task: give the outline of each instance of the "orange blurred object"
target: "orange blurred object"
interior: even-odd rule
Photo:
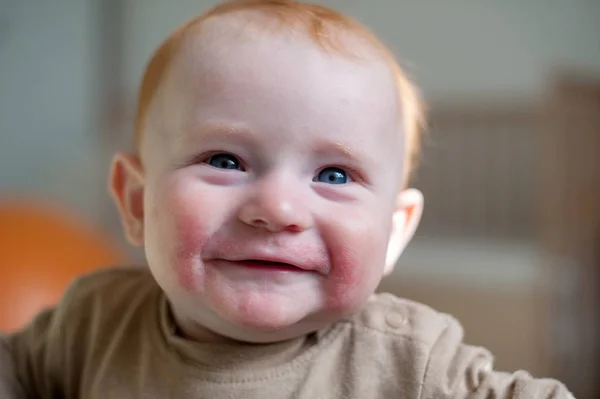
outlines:
[[[0,204],[0,331],[12,331],[25,325],[41,310],[57,302],[70,282],[79,275],[89,271],[123,262],[125,258],[108,238],[88,227],[78,220],[60,211],[46,206],[12,202]]]

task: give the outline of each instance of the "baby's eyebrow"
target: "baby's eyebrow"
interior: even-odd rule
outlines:
[[[355,146],[353,147],[348,144],[338,141],[323,138],[316,144],[315,149],[316,152],[325,156],[332,156],[341,158],[357,166],[367,167],[370,166],[374,166],[375,159],[362,149]]]
[[[185,134],[182,135],[180,145],[185,146],[193,145],[194,142],[202,141],[221,140],[231,138],[242,141],[251,142],[255,137],[255,133],[241,124],[219,123],[205,123],[193,128]]]
[[[254,137],[252,130],[245,127],[241,124],[233,123],[211,123],[207,124],[204,124],[200,126],[197,132],[202,135],[202,138],[211,139],[215,138],[230,137],[238,137],[242,138],[246,137],[250,139]]]
[[[342,143],[339,142],[335,144],[335,145],[342,153],[348,156],[352,156],[352,152],[350,148]]]

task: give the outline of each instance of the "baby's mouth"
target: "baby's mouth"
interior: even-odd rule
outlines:
[[[249,268],[271,270],[294,271],[304,271],[298,267],[288,263],[271,261],[256,259],[244,259],[246,260],[233,261],[232,263],[236,264],[239,266]]]

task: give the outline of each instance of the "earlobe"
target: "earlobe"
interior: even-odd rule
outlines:
[[[127,238],[130,243],[135,246],[139,246],[143,245],[144,207],[143,201],[144,187],[144,176],[142,167],[139,158],[133,154],[123,153],[119,153],[113,158],[109,180],[109,190],[119,213],[124,231]]]
[[[387,251],[384,275],[387,275],[392,272],[400,256],[412,238],[417,228],[421,218],[423,209],[424,201],[422,193],[418,190],[414,189],[407,189],[398,194],[396,206],[393,216],[391,233]]]

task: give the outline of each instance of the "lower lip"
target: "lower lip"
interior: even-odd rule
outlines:
[[[249,269],[269,271],[290,272],[304,272],[306,271],[297,267],[277,264],[257,262],[239,261],[231,261],[227,263],[229,263],[236,266],[245,268]]]

